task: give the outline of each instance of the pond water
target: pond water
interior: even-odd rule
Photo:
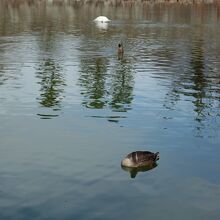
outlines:
[[[182,220],[220,219],[220,82],[220,7],[215,5],[148,4],[139,2],[134,4],[118,2],[117,4],[93,2],[85,4],[66,1],[67,3],[47,1],[0,1],[0,201],[0,219],[14,220],[35,219],[97,219],[175,219]],[[122,157],[135,150],[149,150],[153,152],[160,151],[160,160],[155,168],[145,172],[138,172],[135,177],[120,166]],[[91,21],[99,15],[104,15],[112,20],[107,24],[98,25]],[[117,48],[119,42],[123,42],[124,50],[124,57],[118,57]]]

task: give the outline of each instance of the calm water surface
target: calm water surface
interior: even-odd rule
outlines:
[[[214,5],[201,6],[136,4],[131,7],[127,4],[110,5],[106,4],[67,4],[23,1],[19,4],[12,1],[0,1],[0,190],[0,220],[61,219],[106,219],[175,219],[182,220],[220,219],[220,164],[220,37],[220,9]],[[132,179],[130,173],[121,169],[120,162],[125,155],[134,150],[160,151],[160,159],[156,168],[146,172],[140,172]],[[106,15],[112,20],[109,24],[96,25],[92,21],[97,15]],[[117,56],[117,44],[123,41],[125,52],[123,58]]]

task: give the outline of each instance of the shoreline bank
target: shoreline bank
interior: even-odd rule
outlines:
[[[33,3],[39,2],[56,3],[61,3],[59,4],[65,3],[92,4],[108,4],[112,5],[123,4],[134,4],[138,3],[149,4],[220,4],[220,1],[218,0],[2,0],[2,2],[15,3],[13,4],[20,3],[26,3],[24,2]]]

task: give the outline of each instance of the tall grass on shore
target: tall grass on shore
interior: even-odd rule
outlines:
[[[3,2],[7,4],[17,5],[25,3],[26,4],[40,4],[44,3],[55,4],[67,4],[65,3],[72,4],[96,4],[119,5],[123,5],[142,4],[189,4],[211,4],[220,5],[220,0],[0,0]]]

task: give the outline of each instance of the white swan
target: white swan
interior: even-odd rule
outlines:
[[[105,23],[110,21],[111,20],[104,16],[99,16],[93,20],[95,21],[93,22],[98,22]]]

